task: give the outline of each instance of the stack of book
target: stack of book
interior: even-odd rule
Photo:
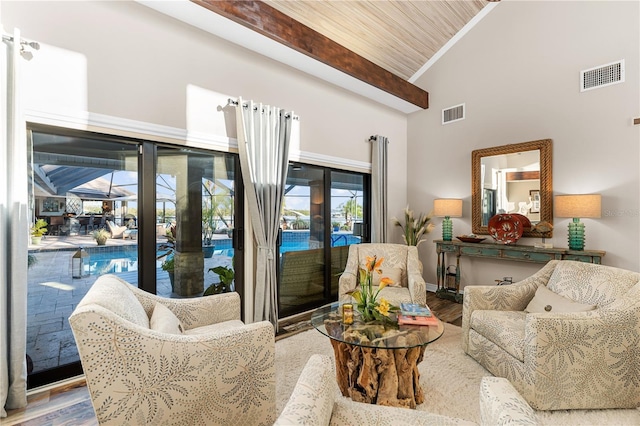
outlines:
[[[432,313],[428,306],[414,303],[401,303],[400,310],[398,317],[398,324],[401,325],[438,325],[438,320]]]

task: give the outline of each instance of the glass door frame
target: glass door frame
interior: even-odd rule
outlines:
[[[187,147],[183,145],[165,143],[86,130],[81,130],[57,126],[28,122],[26,128],[29,157],[33,156],[33,145],[31,137],[33,131],[68,137],[74,136],[137,146],[138,156],[138,217],[137,221],[138,227],[138,288],[153,294],[157,294],[156,281],[156,211],[156,157],[159,146],[178,149],[190,149],[205,153],[230,155],[233,159],[234,171],[234,225],[232,243],[234,251],[235,290],[244,301],[244,250],[242,238],[244,234],[244,188],[241,174],[239,157],[237,153]],[[84,374],[79,360],[74,362],[32,373],[27,376],[27,388],[31,389]],[[241,315],[244,315],[244,303],[241,302]]]
[[[333,168],[324,166],[291,161],[288,167],[298,167],[302,168],[307,167],[316,169],[322,173],[323,185],[323,203],[322,210],[324,227],[322,234],[323,245],[322,250],[324,265],[324,279],[323,298],[322,302],[309,302],[302,304],[296,308],[288,308],[283,310],[279,293],[278,296],[278,311],[280,320],[289,316],[296,315],[307,310],[333,301],[335,297],[331,293],[332,263],[332,208],[331,197],[333,184],[332,173],[352,173],[363,177],[363,226],[365,230],[364,234],[361,239],[362,243],[369,242],[370,234],[367,230],[370,228],[371,212],[371,175],[367,173],[358,172]],[[277,265],[278,287],[278,292],[280,292],[281,274],[280,261]],[[286,316],[281,315],[284,311]]]

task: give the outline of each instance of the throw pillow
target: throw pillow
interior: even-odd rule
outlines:
[[[170,334],[183,334],[184,329],[180,321],[177,317],[171,310],[161,303],[157,302],[155,306],[150,321],[150,329],[160,332]]]
[[[533,299],[529,303],[525,309],[525,312],[533,313],[556,312],[582,312],[596,309],[596,305],[591,305],[579,303],[557,294],[548,289],[546,286],[540,286],[536,291]]]
[[[402,268],[385,267],[383,266],[379,269],[383,272],[380,274],[374,273],[373,276],[372,283],[374,287],[379,286],[381,278],[388,277],[394,282],[388,286],[395,287],[402,287]]]

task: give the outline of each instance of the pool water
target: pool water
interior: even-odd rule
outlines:
[[[100,275],[114,273],[132,272],[138,270],[138,257],[137,246],[120,246],[122,247],[96,248],[85,248],[90,257],[90,275]],[[297,235],[289,241],[285,232],[285,240],[280,248],[280,253],[309,250],[309,240],[307,231],[305,240],[304,235]],[[233,257],[235,251],[231,246],[231,239],[214,242],[216,248],[213,254],[219,256]],[[161,268],[162,260],[156,260],[156,268]],[[360,242],[359,240],[348,241],[345,236],[345,242],[353,243]],[[342,245],[342,241],[335,241],[335,246]]]
[[[138,257],[137,246],[131,246],[127,247],[117,247],[111,250],[85,249],[89,255],[90,275],[99,275],[116,273],[133,272],[138,270]],[[231,247],[230,249],[215,250],[213,255],[232,257],[234,251]],[[156,260],[156,268],[161,268],[162,260]]]
[[[138,257],[137,246],[131,246],[129,247],[119,247],[114,250],[109,250],[85,249],[89,255],[90,275],[98,275],[136,271],[138,270]],[[157,267],[160,267],[161,262],[157,261]]]

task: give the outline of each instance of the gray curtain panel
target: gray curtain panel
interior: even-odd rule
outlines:
[[[387,224],[388,220],[387,199],[387,181],[388,159],[388,138],[377,135],[370,138],[372,145],[372,211],[371,216],[372,220],[371,231],[371,243],[387,243]]]
[[[27,151],[25,123],[19,105],[20,69],[20,30],[15,30],[12,38],[3,36],[3,40],[0,46],[0,83],[2,87],[0,101],[0,169],[0,181],[6,187],[0,193],[0,285],[0,417],[7,417],[6,409],[21,408],[27,406],[26,391],[27,379],[26,356],[27,275],[28,231],[29,227],[27,169]]]
[[[244,102],[239,97],[236,112],[239,156],[242,174],[245,186],[249,212],[257,248],[255,278],[254,311],[254,322],[266,320],[271,322],[276,330],[278,317],[276,263],[280,259],[276,243],[288,166],[288,156],[293,115],[279,108],[260,104],[252,101]]]

